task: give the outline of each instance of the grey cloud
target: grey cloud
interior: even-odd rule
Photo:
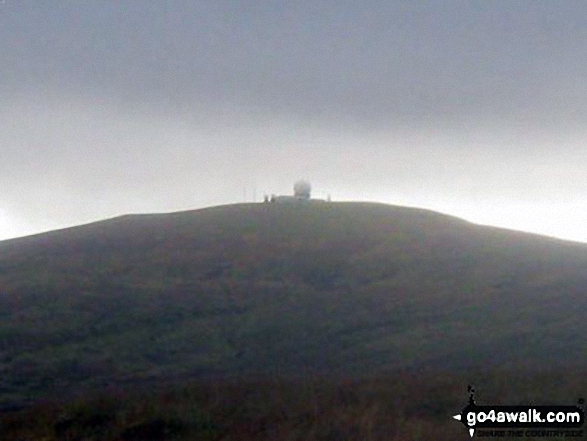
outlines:
[[[370,199],[455,210],[465,216],[492,204],[502,207],[529,204],[573,203],[587,199],[582,163],[586,97],[587,4],[579,1],[453,1],[441,2],[328,0],[320,2],[151,0],[57,1],[9,0],[0,7],[0,179],[2,216],[26,231],[84,222],[127,212],[165,211],[238,201],[244,193],[291,192],[291,183],[302,176],[311,180],[318,193],[342,199]]]
[[[46,85],[80,94],[111,95],[125,102],[149,101],[154,105],[176,107],[237,105],[262,107],[267,113],[293,114],[305,118],[341,119],[348,123],[386,125],[452,124],[476,120],[506,124],[508,118],[542,119],[548,112],[566,115],[586,97],[580,81],[587,72],[581,60],[587,40],[587,30],[582,20],[587,8],[582,2],[365,2],[312,2],[304,0],[296,3],[220,1],[216,2],[158,1],[130,2],[84,2],[10,3],[2,15],[4,49],[0,53],[0,59],[9,69],[7,84],[13,88]]]

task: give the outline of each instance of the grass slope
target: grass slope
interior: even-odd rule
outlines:
[[[320,373],[364,375],[404,368],[463,368],[500,365],[527,366],[585,365],[587,350],[585,315],[587,311],[587,246],[533,235],[475,225],[430,211],[368,203],[315,203],[303,204],[240,204],[172,214],[128,216],[25,238],[0,242],[0,403],[73,388],[199,376],[260,374],[281,375]]]
[[[160,385],[155,389],[142,390],[112,387],[97,394],[66,401],[54,400],[37,403],[29,408],[0,414],[3,441],[41,440],[50,441],[82,440],[109,441],[221,441],[259,441],[268,440],[315,441],[400,441],[416,440],[438,441],[471,439],[465,427],[451,417],[461,411],[467,401],[467,381],[475,385],[479,404],[502,404],[555,403],[573,405],[587,388],[585,372],[541,373],[494,371],[491,375],[481,374],[467,376],[435,372],[407,373],[358,379],[307,378],[303,380],[243,380],[193,381],[184,383],[180,386]],[[524,431],[519,440],[536,440],[585,439],[585,435],[569,438],[561,436],[551,437],[535,435],[536,430]]]

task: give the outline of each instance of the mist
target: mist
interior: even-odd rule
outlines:
[[[364,200],[428,208],[477,222],[587,242],[586,174],[583,164],[587,66],[582,62],[587,43],[586,6],[583,2],[392,2],[298,2],[286,5],[276,2],[197,1],[87,2],[7,1],[0,5],[0,63],[3,67],[0,89],[0,240],[84,223],[128,213],[167,212],[262,199],[264,193],[291,194],[293,182],[301,177],[311,181],[316,198],[330,194],[333,200]]]

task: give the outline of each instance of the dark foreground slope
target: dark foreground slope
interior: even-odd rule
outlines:
[[[478,226],[430,211],[366,203],[313,203],[309,204],[256,204],[234,205],[173,214],[126,216],[93,224],[0,243],[0,392],[4,403],[29,394],[81,386],[215,375],[332,373],[362,375],[402,368],[461,368],[502,365],[533,367],[584,365],[587,360],[587,246],[510,231]]]

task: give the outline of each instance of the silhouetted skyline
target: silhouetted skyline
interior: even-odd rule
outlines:
[[[85,223],[127,213],[176,211],[236,202],[256,190],[258,201],[263,193],[290,194],[293,182],[302,177],[312,182],[314,196],[342,200],[365,200],[428,208],[479,222],[587,242],[587,173],[583,165],[586,95],[587,4],[579,1],[538,1],[358,2],[328,0],[321,2],[151,0],[122,2],[111,0],[75,2],[60,0],[45,2],[7,0],[0,5],[0,239]]]

